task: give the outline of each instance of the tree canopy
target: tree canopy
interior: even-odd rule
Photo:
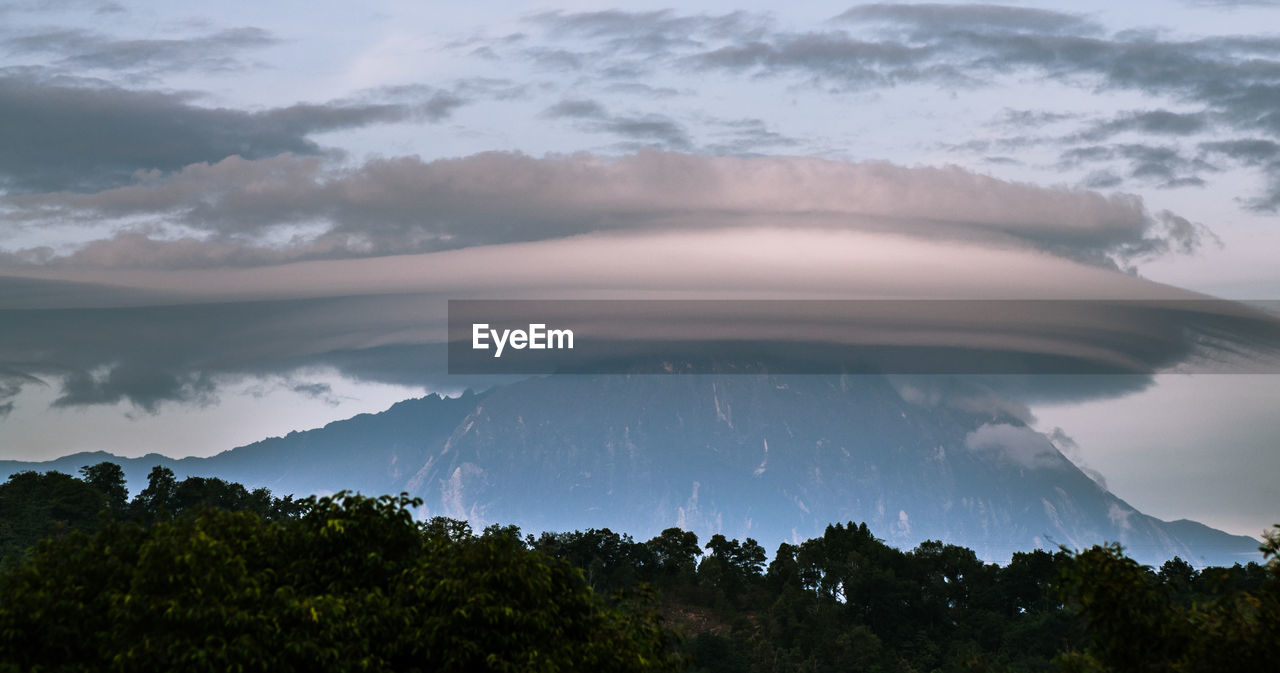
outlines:
[[[1280,527],[1266,535],[1260,563],[1200,569],[1176,557],[1155,570],[1132,561],[1119,545],[1016,553],[1004,567],[984,563],[968,548],[931,540],[904,552],[877,539],[864,523],[832,523],[819,538],[780,545],[770,560],[759,542],[714,535],[703,546],[693,532],[671,528],[644,542],[606,528],[523,536],[515,526],[492,524],[477,535],[468,522],[439,517],[419,522],[411,515],[422,502],[404,495],[373,498],[349,494],[297,500],[213,478],[178,479],[165,467],[152,469],[146,486],[130,501],[119,466],[106,463],[82,468],[80,475],[17,473],[0,487],[0,671],[673,671],[715,672],[846,671],[1056,671],[1098,672],[1270,670],[1280,635]]]
[[[231,671],[674,671],[680,660],[654,613],[609,606],[588,587],[579,569],[526,548],[518,538],[502,534],[444,536],[413,521],[410,508],[421,503],[405,496],[373,498],[344,495],[303,501],[305,514],[274,521],[254,512],[211,508],[147,525],[134,521],[111,521],[92,534],[78,532],[43,540],[26,559],[0,577],[0,669],[15,671]]]

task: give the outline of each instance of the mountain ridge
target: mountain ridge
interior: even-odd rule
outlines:
[[[1138,559],[1150,564],[1177,555],[1197,565],[1257,561],[1257,541],[1184,520],[1166,522],[1144,514],[1100,486],[1068,461],[1049,441],[1006,412],[968,410],[910,400],[881,377],[723,376],[598,376],[533,378],[451,398],[434,395],[400,402],[380,413],[366,414],[238,447],[206,458],[173,459],[154,454],[129,460],[91,451],[40,463],[0,461],[0,476],[25,469],[57,469],[68,472],[107,459],[121,464],[136,491],[153,465],[164,465],[182,476],[216,476],[283,494],[330,493],[339,490],[379,493],[407,491],[424,499],[421,516],[444,515],[486,523],[514,523],[531,532],[608,527],[644,538],[675,524],[695,531],[704,539],[716,531],[735,538],[755,537],[768,547],[821,534],[827,523],[864,520],[881,539],[904,548],[930,538],[967,546],[989,560],[1005,560],[1013,551],[1120,541]]]

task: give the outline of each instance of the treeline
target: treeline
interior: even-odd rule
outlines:
[[[54,471],[43,473],[28,471],[12,475],[0,488],[0,557],[6,557],[30,548],[41,539],[74,531],[93,531],[106,520],[132,519],[147,523],[206,508],[250,512],[271,520],[298,517],[303,511],[303,504],[290,496],[275,498],[265,487],[250,491],[240,484],[216,478],[189,477],[179,482],[170,468],[155,466],[150,473],[147,486],[130,502],[123,469],[117,464],[104,462],[80,469],[80,478]]]
[[[107,463],[84,468],[80,478],[55,473],[14,475],[0,490],[0,670],[599,671],[1270,671],[1280,639],[1280,529],[1269,538],[1258,563],[1198,571],[1177,558],[1154,570],[1126,558],[1119,547],[1016,554],[1006,566],[982,563],[970,549],[933,541],[904,552],[877,540],[864,524],[838,524],[800,545],[782,544],[769,562],[761,544],[714,535],[704,544],[691,532],[673,528],[644,543],[606,529],[522,536],[516,527],[493,526],[477,534],[466,522],[440,518],[415,523],[412,498],[348,496],[294,500],[217,479],[177,479],[166,467],[153,469],[146,487],[130,502],[120,467]]]
[[[769,671],[1272,671],[1280,638],[1280,567],[1276,560],[1280,531],[1274,532],[1263,549],[1271,563],[1199,570],[1177,557],[1152,570],[1126,557],[1118,544],[1078,552],[1017,552],[1006,566],[983,563],[967,548],[930,541],[904,552],[875,539],[865,524],[829,525],[822,536],[796,545],[783,543],[766,567],[763,549],[751,538],[741,543],[716,534],[701,548],[694,533],[672,528],[644,544],[605,529],[527,537],[529,547],[582,568],[587,581],[600,593],[655,586],[667,624],[684,635],[692,670],[712,672]]]
[[[100,465],[83,469],[83,480],[56,474],[19,474],[0,487],[0,534],[10,550],[37,534],[48,533],[31,547],[10,555],[0,566],[0,671],[374,671],[676,671],[684,665],[672,633],[661,626],[656,612],[635,601],[604,602],[571,565],[532,550],[510,529],[494,528],[476,536],[465,523],[440,519],[418,524],[410,513],[422,502],[403,496],[282,499],[217,479],[188,478],[179,483],[167,468],[152,470],[148,485],[131,501],[125,501],[122,476],[114,465]]]

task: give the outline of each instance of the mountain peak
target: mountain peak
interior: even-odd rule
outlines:
[[[326,493],[343,489],[374,493],[408,492],[425,500],[421,514],[470,519],[476,524],[514,523],[531,532],[607,527],[647,538],[670,526],[739,538],[752,537],[770,546],[820,535],[829,523],[864,522],[882,539],[905,548],[930,538],[970,547],[989,560],[1001,561],[1020,550],[1121,541],[1135,558],[1154,564],[1176,555],[1200,565],[1255,560],[1257,542],[1186,521],[1164,522],[1142,514],[1080,471],[1044,436],[1028,427],[1017,409],[934,395],[880,376],[665,375],[534,377],[457,397],[428,396],[399,402],[386,410],[234,449],[207,459],[165,460],[179,474],[215,475],[282,493]],[[134,482],[150,468],[130,460],[125,468]]]

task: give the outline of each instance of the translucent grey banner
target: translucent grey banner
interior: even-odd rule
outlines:
[[[1209,300],[726,300],[454,300],[448,304],[448,368],[450,374],[690,374],[718,373],[837,374],[1148,374],[1166,371],[1193,373],[1280,373],[1280,302],[1240,302]]]

